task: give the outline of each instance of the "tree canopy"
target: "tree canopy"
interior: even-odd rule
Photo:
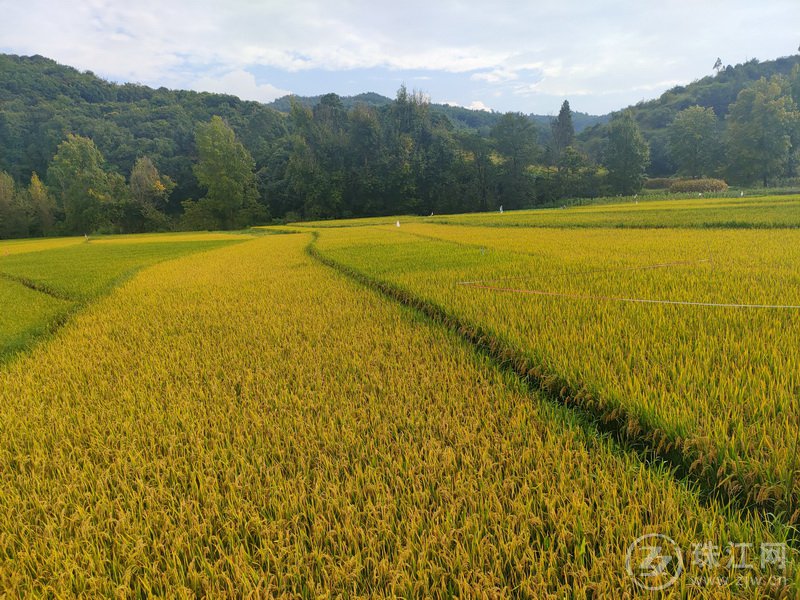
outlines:
[[[719,150],[718,123],[713,108],[706,108],[698,106],[692,106],[678,113],[669,129],[669,141],[672,158],[680,174],[696,177],[707,176],[712,174],[715,168]]]
[[[649,147],[630,111],[624,111],[613,118],[610,124],[608,144],[606,152],[605,163],[609,171],[608,178],[612,192],[624,195],[633,194],[641,189],[649,159]]]
[[[551,205],[566,197],[637,193],[647,175],[725,176],[740,184],[787,182],[798,175],[800,136],[796,107],[800,96],[800,57],[720,68],[716,75],[669,91],[656,101],[641,103],[608,119],[573,112],[565,99],[556,118],[434,105],[423,93],[401,86],[394,100],[370,93],[344,99],[333,93],[313,98],[287,98],[270,106],[221,95],[113,84],[43,58],[0,56],[0,236],[153,231],[181,228],[235,228],[268,221],[366,216],[405,213],[423,214]]]

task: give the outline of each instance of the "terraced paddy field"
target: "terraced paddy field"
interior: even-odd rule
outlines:
[[[43,334],[53,330],[66,320],[68,316],[148,265],[205,249],[209,249],[244,240],[244,236],[227,234],[171,234],[167,235],[111,236],[88,240],[84,238],[69,238],[11,241],[0,241],[0,307],[0,364],[19,351],[29,347]]]
[[[27,242],[0,256],[3,343],[27,335],[30,341],[9,354],[0,369],[0,590],[10,596],[573,597],[790,598],[797,597],[798,374],[800,232],[790,227],[712,228],[488,227],[393,219],[278,228],[283,235],[202,234],[66,241]]]

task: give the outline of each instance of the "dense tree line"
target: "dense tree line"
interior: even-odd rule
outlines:
[[[800,90],[800,67],[744,85],[720,115],[713,106],[691,105],[679,109],[659,133],[666,140],[659,151],[648,133],[641,105],[614,115],[609,123],[576,137],[574,117],[567,100],[546,128],[521,113],[487,113],[476,120],[476,128],[465,126],[468,115],[457,113],[458,124],[421,94],[401,87],[395,99],[384,103],[377,95],[365,95],[366,102],[345,101],[333,93],[312,102],[290,101],[287,114],[229,96],[111,84],[42,58],[0,57],[0,237],[167,230],[177,228],[237,228],[274,219],[311,219],[409,213],[423,214],[527,207],[553,203],[562,198],[635,193],[640,189],[648,168],[666,151],[674,173],[690,177],[723,176],[740,183],[762,182],[796,174],[800,125],[797,108]]]
[[[656,99],[639,103],[629,108],[650,147],[650,162],[647,174],[653,177],[667,177],[675,174],[694,175],[699,165],[687,167],[685,153],[688,149],[685,144],[681,151],[676,152],[675,138],[678,134],[673,126],[678,116],[688,109],[699,107],[715,117],[713,131],[706,130],[702,137],[704,147],[701,152],[712,153],[703,160],[703,169],[707,174],[727,178],[733,183],[749,185],[763,180],[763,176],[755,176],[748,171],[741,172],[732,156],[742,151],[744,141],[742,137],[729,137],[729,124],[736,122],[755,122],[757,117],[744,110],[743,104],[737,102],[741,93],[758,85],[763,86],[762,80],[775,83],[781,88],[781,95],[791,100],[796,107],[800,101],[800,90],[798,86],[798,69],[800,65],[800,54],[763,62],[753,59],[743,64],[723,67],[721,59],[717,65],[717,73],[684,86],[675,86]],[[597,160],[602,156],[608,133],[607,126],[602,124],[589,127],[578,135],[579,141],[592,159]],[[787,169],[779,169],[769,175],[768,179],[798,177],[795,166],[797,145],[793,143],[793,151],[786,160]],[[738,103],[739,112],[731,114]],[[694,130],[691,135],[698,136],[698,131]]]

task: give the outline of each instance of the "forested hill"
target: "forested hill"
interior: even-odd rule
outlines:
[[[572,111],[566,98],[556,118],[473,110],[431,103],[424,94],[400,88],[393,100],[371,93],[344,99],[333,93],[316,98],[282,99],[271,106],[226,95],[151,88],[135,84],[114,84],[39,56],[0,55],[0,238],[101,231],[124,232],[175,229],[237,228],[274,219],[308,219],[462,212],[542,206],[567,198],[633,194],[641,190],[648,167],[650,175],[684,175],[692,178],[722,178],[741,185],[794,181],[798,173],[800,138],[800,56],[721,68],[717,75],[669,91],[656,100],[645,102],[612,116],[609,126],[595,124],[576,135],[593,118]],[[725,189],[725,181],[714,179],[712,189]]]
[[[228,95],[159,89],[128,83],[121,85],[110,83],[89,72],[82,72],[41,56],[25,57],[0,54],[0,170],[6,171],[18,182],[27,182],[33,171],[44,177],[60,143],[71,133],[92,139],[112,168],[125,176],[130,172],[137,157],[146,156],[152,159],[161,171],[169,175],[178,185],[172,194],[173,208],[179,208],[181,199],[200,197],[201,193],[192,171],[195,129],[198,123],[209,121],[213,115],[220,115],[232,127],[258,164],[264,164],[273,153],[275,142],[287,133],[285,116],[257,102],[247,102]]]
[[[723,66],[720,62],[717,72],[686,85],[676,86],[655,99],[641,102],[629,108],[650,145],[650,174],[654,176],[665,176],[673,174],[677,168],[671,159],[668,144],[668,129],[679,112],[695,105],[713,110],[718,120],[723,121],[728,113],[729,106],[736,101],[740,92],[760,79],[778,75],[789,77],[796,65],[800,64],[800,54],[761,62],[754,58],[742,64]],[[599,157],[603,142],[607,135],[607,128],[604,123],[589,127],[580,134],[579,138],[593,157]]]
[[[431,111],[447,116],[455,128],[465,130],[473,130],[482,134],[487,134],[499,121],[503,113],[494,111],[469,109],[464,107],[446,104],[431,104]],[[343,106],[348,110],[358,105],[364,105],[374,107],[384,107],[393,103],[392,99],[373,92],[369,92],[351,96],[346,96],[341,98]],[[290,113],[292,100],[306,107],[313,109],[321,100],[324,96],[305,96],[287,95],[268,104],[271,108],[284,113]],[[572,115],[572,121],[576,134],[591,126],[608,122],[610,115],[593,115],[575,111]],[[528,114],[527,118],[537,125],[542,136],[547,137],[554,117],[547,115]]]
[[[198,185],[191,169],[195,155],[194,140],[196,126],[217,114],[223,118],[251,154],[258,168],[264,168],[285,150],[291,104],[288,96],[267,105],[221,94],[171,90],[128,83],[120,85],[108,82],[89,72],[82,72],[41,56],[26,57],[0,54],[0,171],[6,171],[19,183],[27,182],[34,171],[43,177],[59,145],[69,132],[92,139],[112,168],[124,176],[130,172],[137,157],[147,156],[176,183],[168,210],[179,211],[181,200],[202,197],[203,191]],[[447,117],[456,130],[475,131],[487,136],[503,114],[443,105],[431,105],[431,112]],[[359,105],[386,111],[394,101],[373,92],[339,99],[346,112]],[[528,119],[538,124],[538,143],[547,145],[552,117],[528,115]],[[574,112],[573,121],[576,131],[605,119]],[[310,110],[319,103],[322,96],[293,98]]]

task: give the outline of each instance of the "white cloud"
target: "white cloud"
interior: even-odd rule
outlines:
[[[191,0],[71,0],[0,0],[3,23],[2,48],[21,54],[41,54],[112,79],[175,87],[196,86],[209,72],[223,74],[210,81],[236,86],[224,91],[268,98],[273,92],[270,86],[245,77],[257,67],[276,69],[299,78],[312,69],[334,71],[359,69],[422,70],[430,73],[464,74],[464,84],[472,89],[439,93],[446,97],[525,99],[531,111],[553,96],[583,93],[580,110],[606,111],[608,96],[624,104],[638,100],[643,92],[657,94],[669,82],[687,82],[710,73],[717,55],[730,65],[755,57],[765,59],[793,53],[797,45],[796,25],[800,14],[796,0],[772,0],[756,4],[746,0],[666,0],[656,3],[633,0],[562,0],[558,3],[468,0],[408,0],[402,3],[344,0],[334,3],[327,0],[233,0],[210,2]]]
[[[509,69],[496,69],[489,71],[484,71],[472,74],[470,78],[475,81],[484,81],[488,83],[503,83],[516,80],[519,76],[516,71]]]
[[[473,101],[466,107],[473,110],[489,111],[493,110],[488,106],[480,101]]]
[[[218,77],[212,77],[208,76],[200,78],[193,82],[190,87],[197,91],[201,91],[231,94],[245,100],[252,100],[267,103],[283,96],[291,94],[290,91],[281,89],[269,84],[258,84],[254,75],[243,70],[235,70]]]
[[[456,101],[450,100],[445,101],[441,101],[440,103],[446,105],[457,107],[472,109],[473,110],[492,111],[492,108],[488,106],[484,103],[482,101],[476,100],[466,104]]]

